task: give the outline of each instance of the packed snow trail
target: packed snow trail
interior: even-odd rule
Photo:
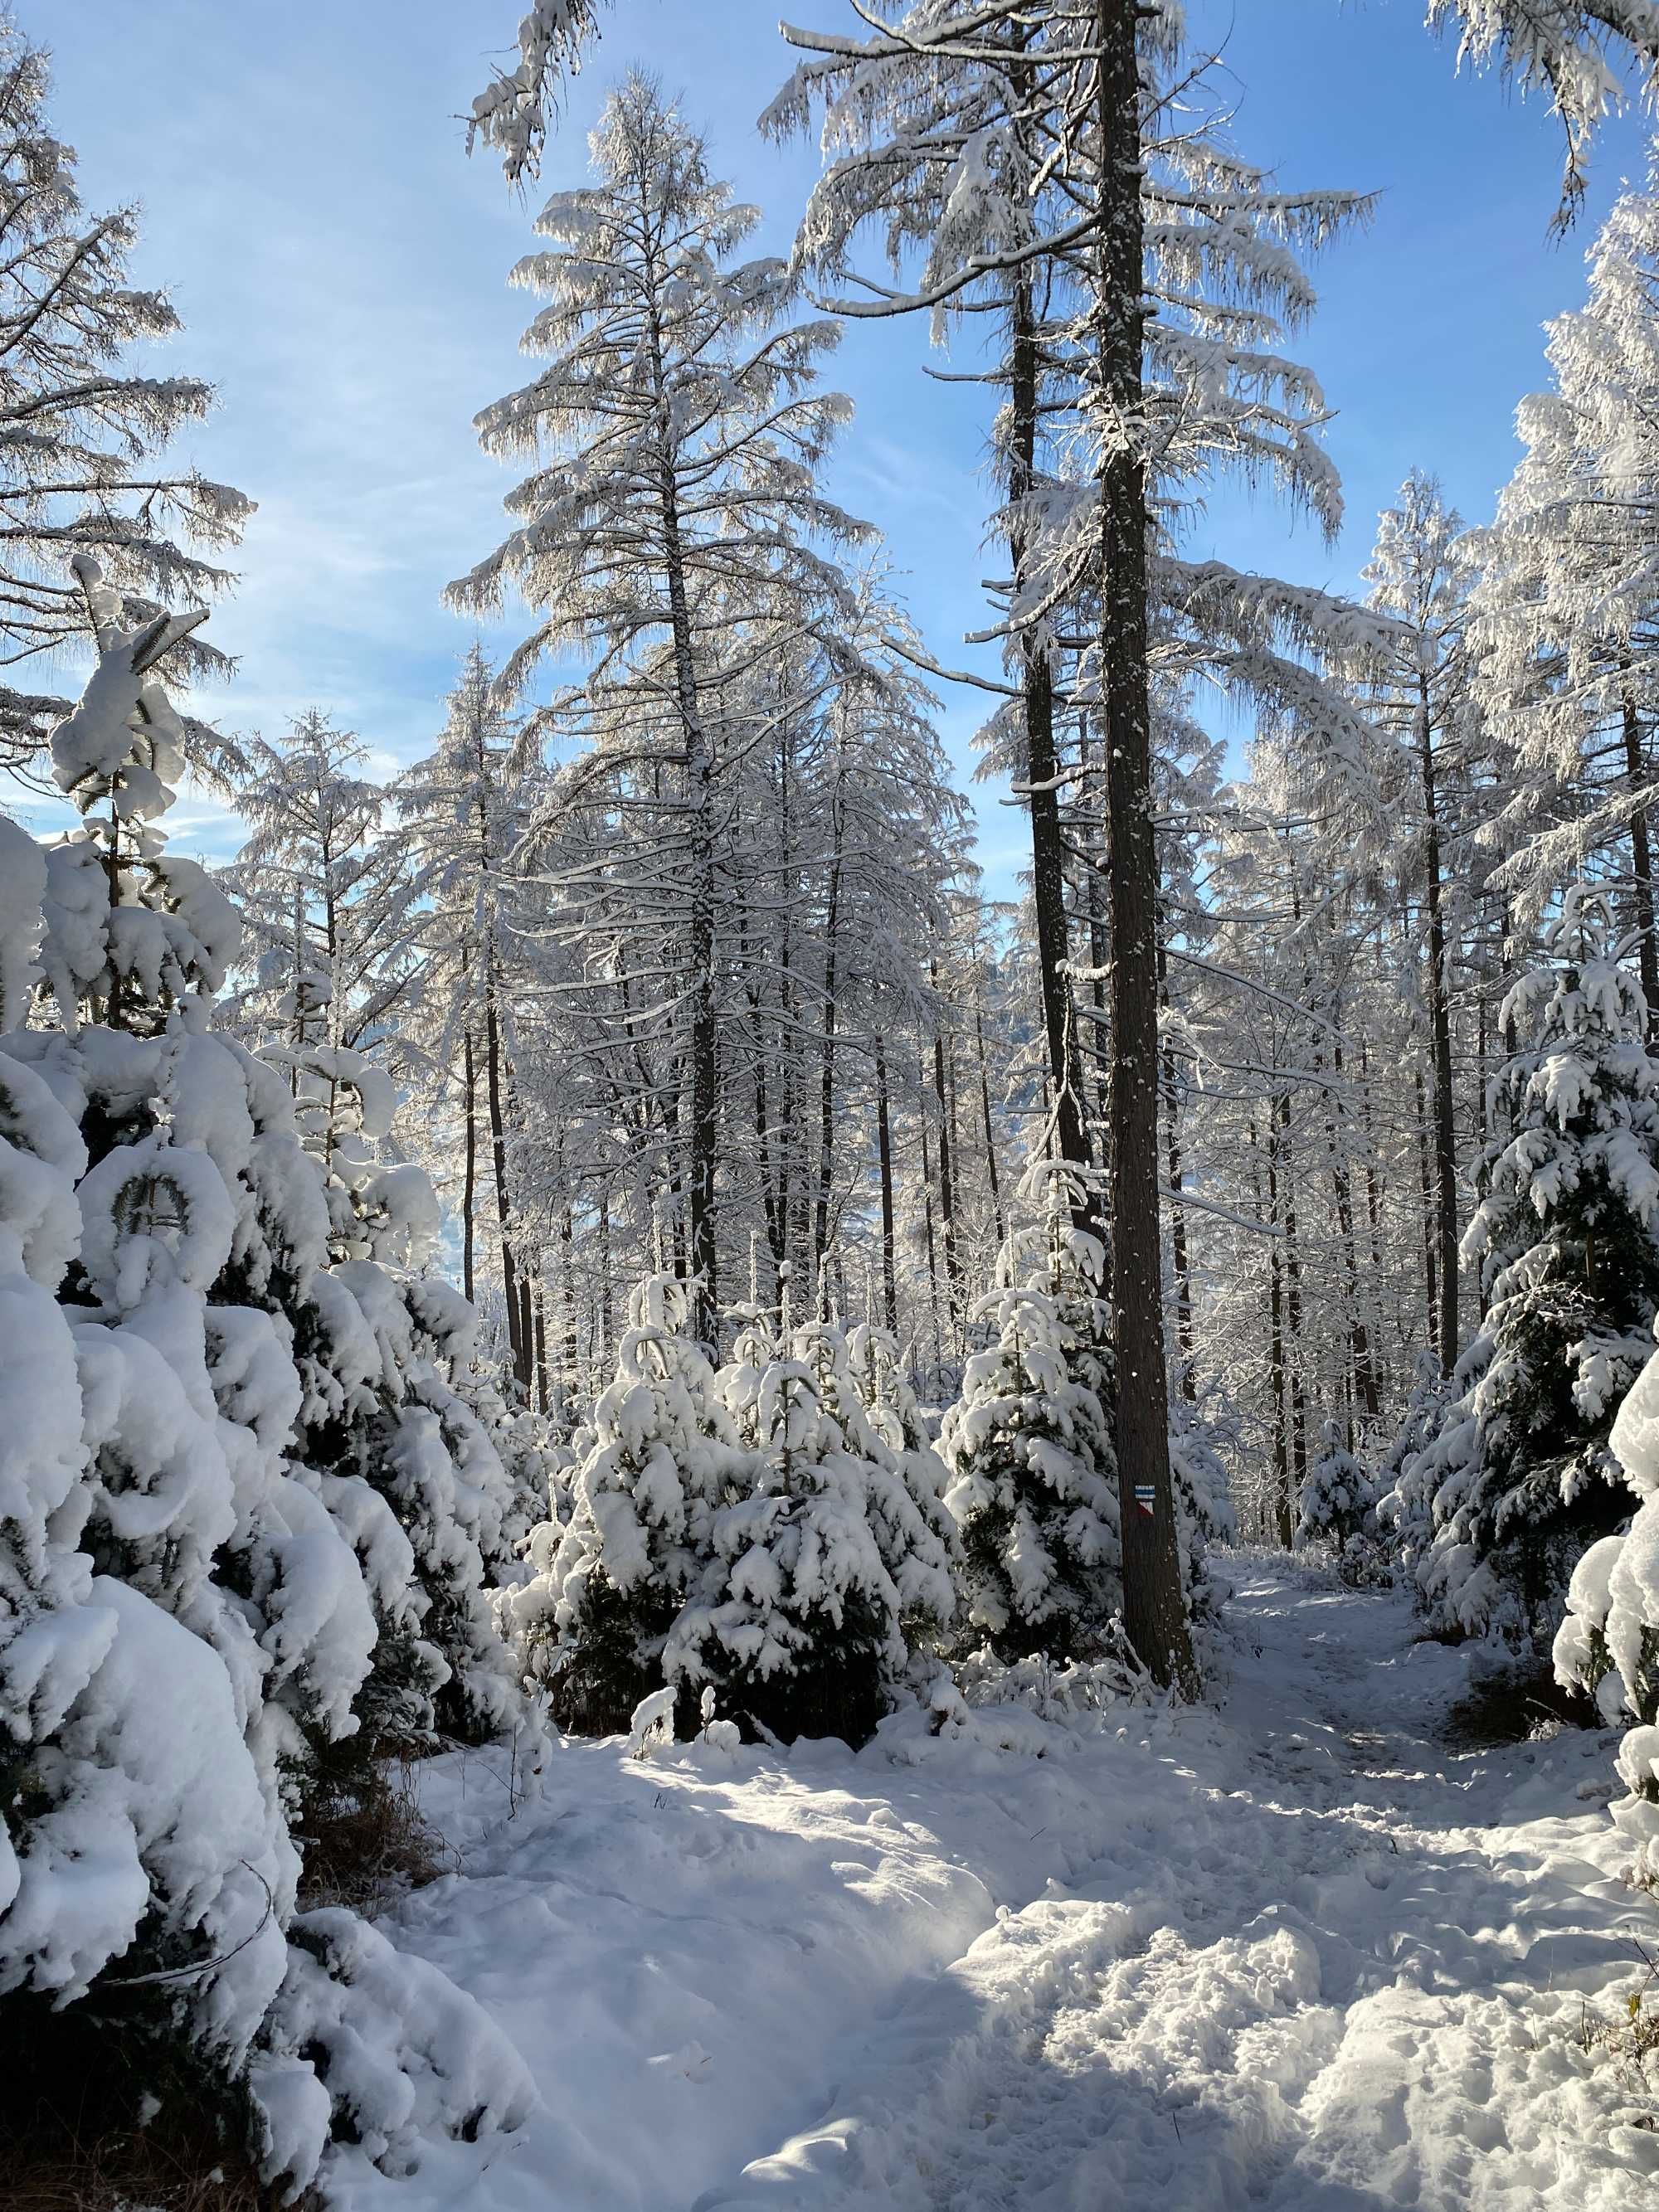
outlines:
[[[507,2147],[447,2145],[398,2190],[348,2157],[333,2179],[339,2204],[409,2212],[1190,2212],[1245,2204],[1306,2212],[1412,2205],[1428,2212],[1624,2212],[1659,2201],[1659,2088],[1583,2048],[1583,2018],[1612,2017],[1659,1946],[1659,1910],[1623,1884],[1605,1810],[1611,1738],[1574,1732],[1491,1752],[1449,1750],[1437,1732],[1468,1676],[1463,1655],[1418,1644],[1401,1595],[1352,1593],[1285,1562],[1244,1562],[1230,1617],[1238,1643],[1220,1711],[1124,1714],[1092,1730],[1000,1709],[956,1739],[903,1716],[859,1756],[828,1744],[726,1759],[703,1746],[630,1762],[617,1743],[561,1750],[543,1800],[501,1818],[500,1774],[477,1759],[436,1775],[432,1809],[461,1844],[463,1872],[407,1899],[395,1931],[486,2002],[536,2073],[545,2110]]]

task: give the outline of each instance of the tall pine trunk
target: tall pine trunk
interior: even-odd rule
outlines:
[[[1169,1450],[1158,1164],[1158,861],[1152,807],[1146,578],[1148,524],[1144,465],[1132,442],[1141,419],[1145,306],[1138,21],[1146,11],[1122,0],[1098,0],[1096,94],[1097,218],[1096,369],[1103,439],[1100,666],[1107,752],[1109,917],[1112,953],[1111,1180],[1114,1202],[1112,1296],[1125,1622],[1133,1648],[1158,1680],[1195,1695],[1199,1686],[1182,1582]]]
[[[1071,981],[1052,673],[1045,648],[1033,632],[1020,632],[1019,659],[1033,861],[1033,902],[1047,1056],[1054,1102],[1056,1140],[1062,1162],[1086,1172],[1092,1163],[1083,1112],[1083,1085]],[[1035,487],[1038,399],[1038,347],[1034,301],[1029,273],[1022,270],[1015,281],[1012,307],[1010,499],[1017,515]],[[1022,595],[1029,571],[1029,531],[1018,519],[1010,539],[1017,599]],[[1085,1175],[1085,1196],[1079,1218],[1097,1231],[1099,1200],[1091,1179]]]
[[[1435,1239],[1438,1299],[1437,1339],[1443,1375],[1449,1375],[1457,1356],[1459,1304],[1455,1151],[1447,943],[1443,911],[1442,859],[1428,678],[1421,676],[1417,717],[1420,774],[1425,827],[1425,866],[1429,933],[1429,990],[1433,1059],[1433,1146],[1435,1167]]]
[[[690,1099],[686,1230],[693,1336],[712,1346],[718,1331],[718,1273],[714,1201],[718,1121],[718,1030],[715,981],[715,904],[712,741],[700,710],[677,481],[672,452],[672,436],[661,336],[653,321],[651,331],[652,365],[661,429],[658,486],[677,706],[682,729],[690,830],[687,856],[690,904],[687,951],[690,975]]]
[[[463,1089],[465,1120],[463,1186],[461,1206],[462,1226],[463,1290],[469,1304],[475,1300],[475,1260],[477,1184],[477,1075],[472,1031],[469,1022],[463,1034]]]
[[[527,1399],[530,1370],[528,1350],[524,1336],[512,1222],[512,1206],[507,1176],[507,1137],[501,1032],[495,982],[493,954],[486,953],[485,1011],[487,1106],[510,1364],[521,1398]]]
[[[1162,1080],[1164,1099],[1167,1175],[1171,1206],[1171,1255],[1176,1298],[1176,1330],[1180,1357],[1176,1386],[1184,1402],[1195,1402],[1195,1339],[1185,1206],[1182,1200],[1184,1165],[1175,1055],[1167,1036],[1162,1057]],[[1169,1003],[1166,954],[1161,933],[1157,951],[1160,1007],[1167,1016]]]
[[[896,1338],[899,1323],[896,1269],[896,1213],[889,1085],[884,1043],[878,1029],[874,1040],[874,1063],[877,1091],[878,1160],[882,1224],[882,1267],[884,1321],[887,1330]]]
[[[988,1191],[992,1206],[996,1239],[999,1249],[1006,1238],[1007,1230],[1003,1205],[986,1052],[982,1002],[976,973],[974,988],[974,1003],[977,1069]]]
[[[1430,1343],[1439,1358],[1443,1376],[1449,1374],[1452,1364],[1441,1339],[1442,1311],[1437,1294],[1437,1239],[1425,1084],[1419,1066],[1414,1070],[1420,1198],[1423,1222],[1425,1310],[1428,1322]]]
[[[825,1310],[822,1285],[830,1239],[830,1216],[834,1174],[835,1097],[840,905],[842,876],[841,831],[841,796],[838,780],[833,813],[835,825],[834,852],[830,867],[826,911],[823,1013],[821,1047],[819,1157],[813,1229],[813,1276],[819,1312]]]
[[[1659,1036],[1659,948],[1655,942],[1655,905],[1649,811],[1645,805],[1633,804],[1631,815],[1635,920],[1639,933],[1638,971],[1648,1007],[1648,1036],[1650,1042]],[[1627,781],[1632,796],[1643,787],[1644,775],[1640,721],[1633,698],[1626,692],[1622,701],[1621,719]]]
[[[939,1109],[939,1160],[940,1215],[948,1314],[954,1341],[959,1326],[962,1301],[953,1171],[952,1117],[947,1089],[943,1020],[936,1022],[933,1042],[933,1075],[935,1096]],[[937,996],[937,963],[930,963],[930,979]]]

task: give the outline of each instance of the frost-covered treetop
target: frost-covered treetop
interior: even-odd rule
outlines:
[[[124,627],[143,626],[166,605],[201,606],[230,580],[203,556],[236,543],[252,502],[192,471],[156,467],[154,459],[179,428],[208,411],[212,387],[194,377],[127,374],[122,362],[128,348],[171,337],[180,324],[165,294],[131,284],[127,264],[138,234],[133,207],[90,217],[80,200],[74,149],[53,134],[47,114],[49,59],[7,19],[0,19],[0,499],[8,523],[0,572],[6,603],[8,663],[54,652],[90,629],[85,592],[62,565],[72,552],[95,561],[115,599],[115,619]],[[21,769],[38,750],[51,717],[67,703],[0,687],[0,763]],[[223,657],[192,640],[191,624],[168,632],[164,647],[184,668],[227,668]],[[217,748],[214,733],[189,724],[188,733],[211,762]]]
[[[1427,654],[1462,632],[1462,611],[1474,578],[1474,564],[1462,516],[1446,503],[1438,479],[1414,468],[1402,483],[1395,505],[1381,513],[1373,554],[1361,574],[1369,587],[1367,605],[1401,625],[1390,639],[1386,632],[1379,641]],[[1434,672],[1431,657],[1425,673]]]
[[[495,553],[449,589],[452,603],[470,610],[497,607],[512,585],[545,619],[502,672],[508,690],[550,647],[613,640],[622,647],[665,629],[670,610],[651,580],[660,568],[684,572],[689,589],[722,596],[723,612],[706,617],[710,629],[756,620],[787,584],[838,604],[847,597],[837,569],[810,551],[809,540],[854,544],[869,532],[817,491],[813,473],[851,406],[843,396],[815,390],[816,359],[839,337],[833,320],[781,321],[797,289],[787,264],[775,258],[731,261],[759,217],[711,173],[704,144],[649,80],[635,73],[613,91],[590,138],[594,184],[552,197],[537,224],[553,246],[520,262],[513,280],[546,300],[522,340],[525,351],[551,357],[535,381],[482,410],[476,423],[486,452],[538,463],[505,501],[520,525]]]
[[[996,1263],[996,1282],[1006,1288],[1041,1275],[1050,1293],[1091,1296],[1099,1291],[1105,1280],[1106,1251],[1099,1237],[1075,1225],[1085,1212],[1085,1178],[1079,1168],[1058,1159],[1039,1155],[1027,1164],[1016,1193],[1020,1205],[1033,1218],[1030,1225],[1014,1231],[1000,1247]]]
[[[1583,195],[1589,143],[1599,123],[1626,105],[1626,69],[1633,59],[1642,66],[1650,88],[1659,64],[1659,9],[1651,0],[1426,0],[1430,25],[1459,27],[1458,58],[1480,68],[1497,65],[1524,90],[1543,92],[1565,134],[1564,213]],[[467,134],[500,151],[509,179],[535,174],[560,77],[579,68],[584,46],[598,27],[597,0],[536,0],[518,26],[516,63],[497,73],[473,102]],[[970,52],[1002,23],[1062,19],[1070,35],[1055,47],[1074,63],[1087,56],[1094,0],[938,0],[921,8],[906,0],[861,0],[857,12],[871,29],[878,31],[881,17],[938,16],[938,45]],[[1150,43],[1180,29],[1183,11],[1175,0],[1140,8],[1143,38]],[[830,36],[785,25],[785,35],[799,48],[831,48]]]
[[[1598,1052],[1621,1045],[1632,1047],[1627,1073],[1638,1088],[1647,1089],[1655,1077],[1643,1046],[1649,1014],[1639,981],[1620,957],[1624,948],[1613,941],[1609,902],[1582,883],[1569,886],[1559,916],[1545,931],[1547,963],[1528,973],[1510,990],[1500,1015],[1501,1022],[1534,1024],[1540,1042],[1540,1068],[1531,1079],[1532,1095],[1562,1127],[1581,1103],[1564,1062],[1571,1053],[1585,1046]]]
[[[501,152],[506,175],[514,183],[537,173],[548,125],[548,113],[562,73],[579,67],[582,44],[597,21],[593,0],[538,0],[520,20],[517,33],[518,59],[511,67],[495,71],[489,84],[474,98],[468,122],[468,148],[478,140]]]
[[[1598,1194],[1604,1188],[1647,1231],[1659,1224],[1659,1069],[1644,1048],[1646,1006],[1639,984],[1612,939],[1606,898],[1581,884],[1571,888],[1546,938],[1550,961],[1518,981],[1504,1005],[1504,1019],[1533,1024],[1538,1042],[1512,1057],[1493,1087],[1508,1110],[1510,1134],[1492,1146],[1483,1172],[1486,1191],[1463,1239],[1464,1264],[1484,1262],[1488,1289],[1516,1253],[1516,1210],[1547,1223],[1569,1207],[1585,1211],[1594,1234],[1605,1239],[1618,1234],[1616,1220],[1605,1218]]]
[[[1496,523],[1473,538],[1483,573],[1473,600],[1480,688],[1486,711],[1514,756],[1504,802],[1482,839],[1506,854],[1498,880],[1528,916],[1546,905],[1561,881],[1577,869],[1621,865],[1635,814],[1653,805],[1651,764],[1632,769],[1630,743],[1652,726],[1659,659],[1652,580],[1659,550],[1659,436],[1650,402],[1659,374],[1659,195],[1651,154],[1646,188],[1623,194],[1592,245],[1587,302],[1548,325],[1549,387],[1521,401],[1516,424],[1526,452],[1500,496]]]
[[[1589,147],[1600,122],[1628,104],[1625,70],[1632,60],[1640,64],[1650,94],[1659,76],[1659,7],[1651,0],[1428,0],[1427,21],[1438,28],[1455,20],[1461,25],[1458,56],[1480,68],[1495,64],[1525,91],[1543,91],[1565,136],[1562,217],[1567,217],[1585,190]]]
[[[48,848],[40,963],[66,1029],[73,1033],[84,1011],[112,1026],[150,1030],[163,1026],[171,1010],[193,998],[205,1018],[204,1001],[216,993],[240,944],[240,924],[234,908],[198,862],[167,856],[160,820],[172,805],[186,763],[184,728],[155,671],[172,647],[205,617],[155,614],[137,629],[125,627],[125,603],[94,560],[82,554],[70,565],[98,645],[98,658],[80,702],[63,717],[50,739],[54,780],[82,816],[82,828]]]

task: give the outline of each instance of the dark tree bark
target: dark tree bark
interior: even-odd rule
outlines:
[[[1062,1162],[1085,1171],[1086,1195],[1079,1222],[1099,1234],[1099,1197],[1091,1176],[1091,1156],[1082,1109],[1083,1081],[1068,963],[1069,952],[1052,674],[1047,653],[1033,635],[1021,633],[1019,656],[1032,844],[1034,914],[1047,1054],[1055,1108],[1055,1136]],[[1016,510],[1035,484],[1038,397],[1038,343],[1030,272],[1022,269],[1015,282],[1012,307],[1010,500]],[[1025,582],[1029,563],[1028,532],[1017,522],[1010,541],[1017,595]]]
[[[1414,1073],[1420,1196],[1423,1218],[1425,1306],[1430,1343],[1439,1359],[1443,1376],[1449,1374],[1451,1366],[1440,1338],[1441,1310],[1437,1291],[1437,1242],[1425,1091],[1420,1066]]]
[[[1293,1497],[1298,1498],[1307,1474],[1305,1401],[1302,1364],[1302,1281],[1296,1200],[1294,1146],[1290,1094],[1286,1091],[1278,1102],[1281,1136],[1278,1152],[1284,1185],[1283,1235],[1285,1290],[1285,1345],[1289,1371],[1291,1460]]]
[[[1181,1199],[1184,1170],[1176,1061],[1173,1049],[1166,1040],[1162,1059],[1162,1079],[1164,1101],[1167,1172],[1171,1206],[1171,1254],[1176,1298],[1176,1328],[1180,1357],[1177,1386],[1184,1402],[1195,1402],[1195,1345],[1185,1206]],[[1167,1013],[1169,1003],[1165,950],[1161,935],[1157,951],[1160,1007]]]
[[[462,1224],[463,1290],[469,1304],[475,1300],[475,1264],[477,1176],[477,1077],[472,1033],[469,1024],[463,1036],[464,1171],[461,1207]]]
[[[878,1111],[878,1139],[882,1218],[882,1265],[884,1319],[888,1332],[896,1337],[899,1324],[896,1273],[896,1215],[889,1085],[884,1044],[878,1030],[873,1043]]]
[[[835,802],[835,850],[830,866],[826,912],[823,1011],[821,1049],[819,1155],[813,1231],[814,1283],[821,1282],[829,1247],[830,1205],[834,1174],[835,1095],[841,880],[842,874],[839,787]]]
[[[1369,1419],[1375,1419],[1380,1415],[1381,1401],[1368,1328],[1364,1316],[1351,1174],[1343,1147],[1339,1113],[1327,1093],[1326,1137],[1350,1314],[1350,1347],[1353,1386]],[[1334,1050],[1333,1070],[1340,1082],[1343,1074],[1343,1053],[1339,1042]]]
[[[1636,927],[1639,931],[1638,971],[1648,1008],[1648,1036],[1650,1043],[1659,1037],[1659,948],[1655,942],[1655,901],[1649,811],[1644,805],[1633,805],[1632,811],[1632,869]],[[1634,701],[1627,693],[1623,700],[1621,715],[1626,775],[1632,795],[1643,787],[1644,775],[1640,721]]]
[[[940,1217],[945,1278],[947,1310],[953,1336],[959,1324],[961,1304],[960,1261],[957,1239],[955,1194],[952,1169],[951,1116],[947,1088],[943,1024],[936,1024],[933,1042],[933,1080],[939,1119],[938,1144]],[[931,965],[930,978],[937,987],[937,965]]]
[[[487,969],[484,1007],[486,1055],[487,1106],[510,1364],[520,1396],[528,1396],[529,1364],[519,1296],[519,1275],[514,1249],[511,1200],[508,1184],[501,1042],[493,971]]]
[[[1140,9],[1122,0],[1098,0],[1096,116],[1097,138],[1097,368],[1103,425],[1100,669],[1107,752],[1109,915],[1112,953],[1111,1167],[1114,1256],[1112,1296],[1126,1627],[1135,1650],[1158,1680],[1195,1696],[1199,1686],[1182,1581],[1169,1454],[1158,1162],[1158,861],[1152,810],[1146,574],[1148,528],[1144,467],[1139,453],[1114,427],[1140,422],[1145,311],[1140,94],[1136,32]]]
[[[1425,866],[1429,936],[1429,993],[1433,1059],[1433,1146],[1435,1169],[1435,1238],[1437,1291],[1437,1340],[1443,1375],[1449,1375],[1457,1356],[1459,1324],[1456,1170],[1447,944],[1443,910],[1442,858],[1428,678],[1420,676],[1417,727],[1425,830]]]
[[[992,1203],[995,1232],[999,1248],[1006,1240],[1007,1230],[1003,1206],[984,1037],[983,1010],[976,980],[975,988],[975,1017],[977,1066],[988,1190]]]

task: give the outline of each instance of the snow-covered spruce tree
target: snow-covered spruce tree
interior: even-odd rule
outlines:
[[[490,1409],[488,1378],[478,1390],[472,1375],[477,1319],[463,1296],[428,1268],[438,1243],[441,1212],[425,1171],[408,1162],[378,1163],[370,1148],[390,1127],[392,1092],[385,1073],[343,1047],[286,1044],[270,1049],[295,1090],[296,1120],[319,1175],[329,1209],[328,1266],[311,1277],[295,1344],[305,1389],[297,1426],[305,1461],[330,1479],[350,1482],[360,1503],[366,1489],[389,1506],[409,1551],[409,1571],[369,1576],[382,1607],[374,1672],[359,1703],[369,1724],[365,1742],[428,1740],[433,1731],[481,1741],[523,1718],[507,1652],[494,1626],[487,1591],[526,1518],[475,1395]],[[372,1512],[353,1530],[367,1566],[383,1557],[381,1516]]]
[[[1546,935],[1549,962],[1516,984],[1504,1018],[1535,1030],[1536,1042],[1511,1058],[1494,1086],[1509,1130],[1493,1142],[1481,1169],[1482,1199],[1464,1239],[1464,1264],[1480,1267],[1489,1307],[1481,1331],[1459,1363],[1437,1435],[1406,1476],[1431,1491],[1434,1535],[1418,1564],[1417,1577],[1431,1624],[1448,1633],[1498,1632],[1516,1643],[1545,1647],[1554,1632],[1574,1565],[1589,1545],[1625,1520],[1629,1499],[1607,1441],[1614,1414],[1645,1356],[1659,1293],[1659,1067],[1644,1047],[1647,1013],[1637,979],[1610,940],[1605,902],[1575,884]]]
[[[1632,1850],[1632,1877],[1659,1888],[1659,1354],[1647,1363],[1618,1412],[1609,1441],[1638,1507],[1627,1530],[1601,1538],[1585,1553],[1572,1573],[1567,1608],[1553,1647],[1555,1673],[1563,1685],[1593,1695],[1608,1723],[1630,1723],[1618,1753],[1617,1771],[1628,1794],[1611,1808],[1613,1820]]]
[[[47,2069],[96,2066],[106,2081],[186,2098],[243,2130],[268,2179],[308,2183],[337,2124],[398,2163],[422,2129],[515,2124],[526,2102],[522,2070],[471,2002],[417,1966],[428,2010],[413,2017],[398,1955],[368,1929],[337,1975],[311,1956],[326,1933],[294,1910],[301,1868],[295,1830],[323,1759],[356,1729],[377,1624],[352,1534],[374,1522],[380,1571],[394,1574],[409,1549],[392,1515],[369,1493],[330,1484],[293,1455],[303,1388],[294,1355],[307,1279],[326,1261],[327,1208],[280,1079],[209,1025],[212,994],[236,947],[236,916],[196,865],[168,857],[160,825],[182,764],[181,728],[155,672],[179,626],[167,617],[125,629],[121,599],[88,560],[76,569],[100,649],[82,702],[53,733],[54,773],[84,815],[82,830],[30,855],[8,831],[8,1022],[39,942],[38,1028],[9,1028],[0,1042],[4,1188],[0,1279],[15,1325],[0,1345],[8,1405],[0,1629],[1,1998],[10,2045]],[[468,2056],[459,2074],[431,2066],[439,2039]],[[352,1986],[372,1953],[378,1987]]]
[[[538,1572],[501,1601],[527,1673],[545,1686],[555,1720],[576,1734],[604,1734],[625,1729],[641,1700],[665,1686],[663,1649],[680,1609],[713,1556],[713,1516],[732,1497],[744,1469],[733,1422],[714,1390],[714,1374],[702,1352],[684,1335],[688,1302],[682,1284],[654,1275],[635,1286],[618,1349],[617,1374],[593,1407],[588,1444],[574,1478],[571,1517],[567,1527],[547,1522],[532,1534],[530,1555]]]
[[[1102,1650],[1121,1607],[1117,1477],[1106,1402],[1111,1389],[1109,1322],[1101,1290],[1105,1254],[1098,1238],[1075,1226],[1068,1173],[1039,1159],[1026,1171],[1020,1198],[1038,1217],[1038,1226],[1012,1236],[999,1259],[997,1285],[977,1303],[975,1318],[990,1323],[997,1340],[967,1360],[961,1396],[944,1416],[940,1449],[953,1480],[946,1501],[961,1528],[968,1625],[983,1632],[1000,1658],[1087,1659]]]
[[[175,431],[208,410],[212,387],[194,378],[130,373],[123,364],[127,349],[172,337],[180,324],[165,294],[132,285],[128,266],[139,228],[134,207],[90,217],[79,198],[74,149],[55,134],[46,112],[50,58],[8,19],[0,23],[0,211],[7,246],[0,270],[0,492],[9,523],[2,556],[7,663],[52,653],[90,629],[83,592],[64,567],[71,553],[95,559],[122,601],[122,621],[137,626],[167,606],[201,606],[229,580],[207,556],[234,544],[252,505],[240,493],[158,460]],[[70,702],[32,694],[0,685],[0,765],[20,769],[33,762]],[[224,658],[183,631],[168,645],[170,660],[182,668],[223,671]],[[182,726],[198,765],[208,767],[227,757],[215,733],[188,721]]]
[[[891,1455],[903,1496],[884,1506],[888,1485],[872,1494],[872,1516],[884,1560],[904,1602],[902,1626],[912,1646],[929,1638],[950,1624],[956,1613],[955,1580],[961,1565],[960,1531],[945,1501],[951,1477],[929,1434],[916,1394],[906,1373],[898,1345],[890,1333],[866,1322],[848,1331],[846,1344],[846,1362],[871,1431]]]
[[[793,1357],[786,1284],[780,1350],[764,1314],[751,1309],[741,1314],[732,1362],[717,1378],[720,1395],[732,1413],[747,1476],[739,1495],[712,1516],[712,1557],[671,1632],[665,1654],[665,1670],[688,1699],[712,1688],[717,1717],[738,1723],[748,1737],[840,1736],[857,1746],[873,1734],[905,1656],[899,1620],[903,1601],[884,1563],[871,1517],[871,1487],[883,1477],[860,1452],[860,1421],[837,1331],[811,1332],[800,1347],[812,1357]],[[899,1508],[894,1484],[885,1502]]]
[[[885,1382],[887,1398],[875,1407],[867,1405],[853,1367],[849,1340],[838,1326],[821,1320],[794,1330],[792,1355],[811,1370],[820,1407],[840,1428],[844,1451],[864,1468],[866,1511],[879,1557],[900,1600],[900,1626],[908,1642],[933,1641],[952,1620],[956,1608],[953,1569],[957,1557],[957,1531],[942,1500],[944,1468],[927,1440],[915,1402],[901,1376]],[[861,1346],[866,1373],[872,1358],[885,1366],[891,1343],[878,1351],[866,1336]],[[900,1407],[905,1396],[910,1400],[908,1422]],[[892,1442],[890,1429],[906,1441]]]
[[[1389,1579],[1384,1547],[1379,1539],[1376,1480],[1344,1443],[1341,1425],[1332,1419],[1323,1425],[1321,1444],[1299,1492],[1295,1540],[1297,1549],[1320,1552],[1334,1559],[1341,1579],[1352,1585]]]
[[[795,289],[782,263],[732,259],[759,218],[711,173],[704,145],[649,82],[635,75],[611,94],[591,140],[594,184],[551,198],[538,222],[551,248],[520,264],[514,280],[545,295],[525,344],[552,357],[541,376],[477,418],[485,450],[535,465],[506,502],[519,526],[450,595],[464,609],[494,611],[515,589],[542,619],[503,672],[511,684],[562,646],[594,657],[580,702],[591,750],[567,775],[575,793],[625,779],[611,842],[588,860],[615,902],[623,938],[611,959],[652,977],[647,1003],[676,1009],[675,1050],[686,1066],[675,1183],[684,1200],[684,1250],[698,1340],[713,1342],[719,1308],[715,1180],[722,1090],[721,976],[732,955],[721,902],[722,843],[744,738],[755,736],[748,701],[756,672],[828,611],[848,607],[844,579],[817,548],[856,543],[868,533],[820,494],[815,475],[848,403],[813,389],[817,360],[837,338],[835,323],[786,321]]]
[[[1373,1484],[1363,1467],[1344,1443],[1340,1423],[1327,1419],[1322,1430],[1320,1447],[1299,1494],[1296,1532],[1298,1548],[1322,1542],[1340,1552],[1349,1540],[1363,1532],[1372,1500]]]

